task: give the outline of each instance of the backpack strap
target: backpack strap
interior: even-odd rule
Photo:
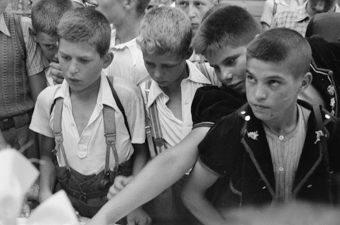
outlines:
[[[277,2],[276,4],[275,0],[274,1],[273,11],[273,15],[274,17],[277,12]]]
[[[148,140],[151,157],[155,156],[165,150],[165,141],[163,137],[161,128],[160,123],[159,116],[158,114],[156,100],[149,108],[148,110],[150,119],[150,122],[149,119],[147,125],[151,128],[153,139],[155,146],[153,146],[153,142]],[[149,92],[152,80],[149,80],[145,82],[146,105],[147,107],[148,103]],[[147,132],[147,128],[146,126],[146,130]]]
[[[327,133],[325,130],[324,124],[323,123],[321,110],[321,106],[314,106],[313,109],[315,117],[316,127],[318,132],[321,132],[316,136],[320,139],[323,157],[325,161],[326,167],[326,173],[328,176],[328,186],[329,196],[330,202],[333,202],[333,198],[331,190],[332,180],[332,176],[330,172],[330,167],[328,150],[327,145]]]
[[[19,38],[19,41],[24,52],[24,60],[26,61],[27,56],[26,49],[26,45],[25,45],[23,33],[21,23],[21,15],[19,15],[13,14],[16,30]]]
[[[113,82],[113,76],[106,76],[108,80],[110,88],[111,88],[111,91],[118,107],[121,112],[122,113],[124,118],[124,122],[129,134],[130,138],[131,141],[131,135],[126,114],[121,102],[115,90],[114,91]]]

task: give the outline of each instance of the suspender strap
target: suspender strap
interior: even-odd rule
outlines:
[[[62,134],[62,125],[61,120],[62,122],[63,101],[63,98],[59,98],[55,100],[55,104],[54,117],[53,128],[55,139],[55,144],[56,142],[55,149],[51,151],[56,155],[59,150],[61,150],[65,163],[65,165],[68,171],[70,171],[70,167],[68,162],[64,148],[62,148],[63,139]]]
[[[122,113],[124,118],[124,122],[130,136],[130,140],[131,139],[131,135],[126,114],[121,102],[116,92],[113,87],[113,76],[107,76],[107,77],[111,91],[118,107],[121,112]]]
[[[326,166],[326,173],[329,177],[328,178],[328,187],[329,197],[331,204],[333,201],[333,199],[331,189],[331,185],[332,181],[331,177],[330,168],[329,157],[327,145],[327,136],[324,128],[321,111],[320,106],[314,106],[313,109],[315,115],[316,125],[318,130],[322,132],[323,133],[319,136],[321,144],[323,154]]]
[[[116,148],[115,144],[116,140],[115,112],[114,109],[104,104],[103,111],[104,128],[106,143],[107,147],[106,148],[106,154],[105,169],[105,173],[109,173],[110,148],[111,148],[115,159],[115,172],[117,176],[117,174],[119,170],[119,157]]]
[[[150,156],[152,158],[154,158],[157,154],[157,152],[153,142],[151,130],[152,125],[150,120],[149,119],[147,115],[146,107],[144,105],[145,117],[145,123],[146,127],[145,128],[147,140],[149,148]]]
[[[157,154],[158,154],[165,150],[165,146],[161,128],[160,123],[159,117],[157,109],[157,105],[155,101],[149,108],[149,116],[151,121],[147,124],[150,124],[151,122],[151,127],[152,135],[154,138],[154,142],[156,146],[156,155]],[[146,99],[146,106],[148,103],[147,104],[148,101],[149,91],[151,84],[151,80],[149,80],[145,83]],[[152,155],[152,151],[151,149],[155,149],[155,148],[151,148],[150,150],[150,151]],[[149,143],[149,147],[152,147],[150,145]]]

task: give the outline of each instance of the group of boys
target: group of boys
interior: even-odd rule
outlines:
[[[42,91],[37,100],[30,128],[40,135],[40,154],[45,163],[40,166],[40,200],[45,201],[55,190],[64,189],[76,210],[83,216],[93,218],[87,224],[112,224],[128,214],[128,224],[150,224],[151,220],[140,207],[180,179],[186,172],[191,171],[183,190],[183,201],[192,214],[204,224],[225,224],[226,220],[218,209],[242,205],[288,202],[294,199],[321,202],[332,202],[330,178],[328,174],[338,174],[339,123],[330,113],[301,100],[297,100],[300,94],[311,89],[312,76],[310,72],[312,53],[308,42],[296,32],[285,28],[274,29],[254,37],[260,33],[257,23],[247,11],[239,7],[220,4],[203,13],[193,22],[197,12],[193,11],[193,1],[177,1],[178,7],[189,7],[188,17],[179,9],[168,7],[153,8],[143,17],[147,1],[130,1],[126,4],[119,1],[99,1],[99,12],[92,8],[63,9],[53,1],[43,0],[40,5],[51,13],[32,8],[33,37],[49,60],[55,64],[53,69],[65,79],[61,85],[51,86]],[[195,65],[188,60],[192,55],[191,44],[196,55],[203,55],[215,72],[219,82],[215,82],[213,73],[201,73]],[[172,221],[158,221],[162,224],[195,224],[194,219],[181,217],[184,212],[176,212]],[[221,192],[211,193],[216,200],[208,201],[206,193],[217,181],[228,186]],[[142,57],[147,73],[135,80],[134,74],[138,57]],[[133,178],[118,176],[124,168],[123,164],[131,159]],[[175,210],[179,210],[182,185],[172,191]],[[150,126],[155,140],[149,139],[145,127]],[[125,25],[133,21],[140,26],[127,29]],[[111,74],[119,65],[123,68],[118,76]],[[117,32],[111,37],[110,22],[114,24]],[[126,68],[134,68],[126,72],[133,77],[123,80]],[[142,169],[147,162],[149,155],[158,155]],[[59,14],[59,19],[45,18],[52,14]],[[122,189],[120,193],[107,202],[107,192],[110,198]],[[112,64],[114,49],[117,65]],[[311,103],[323,103],[323,99],[319,98]],[[125,61],[134,65],[122,65],[120,60]],[[314,94],[319,89],[313,88],[309,93]],[[192,42],[192,27],[196,32]],[[310,95],[301,95],[306,99],[311,99]],[[55,13],[55,7],[64,11]],[[204,13],[205,18],[197,30],[202,18]],[[132,7],[137,13],[129,13]],[[157,220],[151,213],[151,217],[157,224]],[[214,4],[208,0],[202,3]],[[212,86],[221,83],[222,87]],[[142,95],[136,85],[141,87]]]

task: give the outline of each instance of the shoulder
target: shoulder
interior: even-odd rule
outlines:
[[[210,86],[205,86],[197,89],[192,105],[192,115],[194,124],[202,122],[215,122],[222,117],[231,114],[239,108],[246,103],[246,99],[244,95],[240,95],[236,93],[230,89],[222,87]]]
[[[113,84],[113,86],[119,97],[120,99],[121,97],[121,101],[125,100],[127,101],[130,99],[134,99],[137,97],[141,96],[141,94],[140,90],[135,84],[130,81],[129,80],[118,77],[114,77]]]

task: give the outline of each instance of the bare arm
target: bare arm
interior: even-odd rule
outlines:
[[[203,224],[208,225],[214,224],[215,225],[223,225],[227,223],[222,216],[214,206],[209,202],[205,196],[207,189],[215,183],[218,178],[218,176],[210,171],[199,161],[195,165],[194,169],[192,170],[186,183],[183,189],[182,196],[183,201],[187,208],[192,212],[194,216],[200,220]]]
[[[209,129],[208,127],[201,127],[193,130],[177,145],[159,155],[146,165],[138,175],[117,195],[109,201],[103,207],[87,225],[105,225],[114,223],[133,210],[151,200],[173,184],[179,179],[193,166],[197,159],[198,155],[197,146],[207,133]]]
[[[46,80],[45,73],[46,72],[42,71],[39,73],[28,77],[28,80],[30,88],[31,94],[31,98],[32,98],[35,103],[37,99],[37,97],[41,91],[45,88],[46,88]]]
[[[134,176],[138,174],[145,165],[147,162],[149,158],[149,154],[147,144],[145,143],[141,144],[133,144],[134,150],[133,162],[132,175]]]
[[[55,186],[55,182],[56,178],[54,165],[52,161],[52,150],[54,149],[55,143],[54,139],[52,138],[47,137],[43,135],[40,135],[40,143],[41,155],[41,159],[43,162],[40,167],[40,190],[39,197],[41,202],[45,200],[52,195],[53,187]]]

